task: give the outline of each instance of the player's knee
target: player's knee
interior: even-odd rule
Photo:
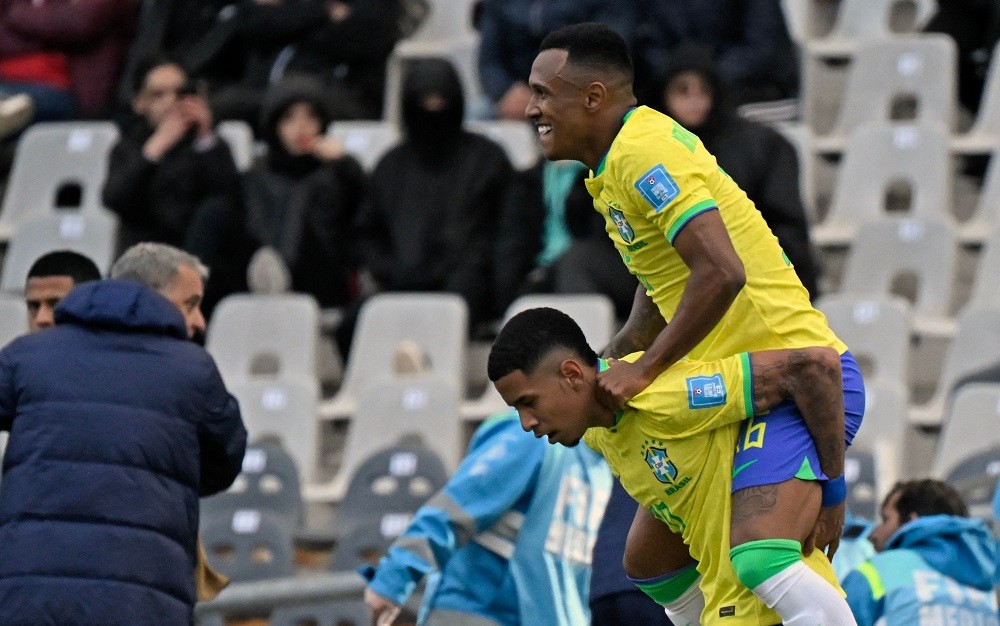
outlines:
[[[730,558],[735,572],[739,580],[748,588],[752,590],[765,581],[795,564],[801,560],[801,544],[797,541],[785,539],[765,539],[763,540],[751,541],[735,547],[730,552]]]

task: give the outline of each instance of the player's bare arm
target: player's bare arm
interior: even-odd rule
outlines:
[[[620,358],[628,354],[645,350],[656,338],[665,327],[666,323],[654,302],[646,293],[645,287],[638,285],[629,317],[623,327],[610,341],[601,355],[606,358]]]
[[[743,264],[735,250],[718,211],[707,211],[691,219],[675,239],[674,246],[691,272],[675,315],[663,328],[646,350],[643,356],[634,363],[624,363],[601,374],[599,381],[600,388],[613,399],[619,410],[640,391],[645,388],[661,373],[688,353],[703,340],[721,320],[743,287],[746,279]]]

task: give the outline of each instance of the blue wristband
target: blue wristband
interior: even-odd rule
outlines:
[[[844,475],[828,480],[822,484],[822,507],[828,507],[835,506],[845,502],[847,495],[847,487]]]

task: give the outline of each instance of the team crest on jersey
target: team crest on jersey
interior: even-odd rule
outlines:
[[[726,405],[727,391],[721,373],[710,376],[691,377],[686,379],[689,397],[689,408],[694,409],[707,408]]]
[[[671,202],[679,196],[681,190],[662,164],[658,164],[646,173],[635,183],[635,187],[649,204],[659,213]]]
[[[650,447],[646,449],[645,459],[658,481],[667,484],[673,484],[676,480],[679,472],[673,462],[669,460],[666,450],[662,448]]]
[[[622,212],[609,204],[608,212],[609,216],[615,224],[620,235],[626,244],[631,244],[635,238],[635,233],[633,229]]]

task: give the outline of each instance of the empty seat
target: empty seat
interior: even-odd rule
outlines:
[[[869,299],[858,299],[840,296],[821,298],[815,305],[826,316],[831,328],[846,344],[861,366],[866,379],[879,378],[903,382],[908,380],[908,359],[911,337],[911,320],[910,305],[900,298],[880,297]]]
[[[12,236],[17,226],[26,219],[49,214],[55,211],[60,193],[69,185],[79,185],[79,208],[87,214],[110,215],[101,203],[101,193],[107,170],[108,153],[120,135],[117,127],[112,122],[58,122],[32,125],[20,138],[0,213],[0,240],[6,241]]]
[[[962,386],[956,395],[948,413],[937,448],[932,468],[932,475],[942,478],[953,475],[958,479],[977,473],[970,468],[964,475],[955,474],[961,461],[975,454],[1000,447],[1000,385],[976,383]],[[1000,458],[996,458],[995,471],[1000,472]]]
[[[388,150],[398,143],[401,137],[396,122],[378,121],[338,121],[329,126],[327,134],[339,140],[343,145],[346,153],[354,157],[366,171],[371,171]]]
[[[847,506],[848,514],[863,519],[873,520],[878,518],[880,501],[878,497],[878,478],[874,454],[871,451],[851,448],[845,452],[845,477],[848,489]]]
[[[427,3],[429,11],[418,27],[407,41],[441,41],[470,36],[476,32],[473,23],[473,9],[478,0],[431,0]]]
[[[206,335],[206,348],[214,357],[223,376],[227,382],[245,378],[263,377],[316,379],[317,375],[317,345],[320,329],[320,310],[315,300],[307,294],[262,295],[258,294],[236,294],[224,298],[216,308]]]
[[[541,155],[535,128],[530,123],[508,120],[495,120],[491,121],[472,121],[467,124],[467,129],[486,136],[503,147],[509,159],[514,167],[519,170],[525,170],[534,166],[538,161]]]
[[[818,245],[842,246],[850,243],[863,225],[868,222],[887,217],[916,217],[928,219],[952,220],[948,208],[951,202],[951,159],[948,135],[942,128],[931,125],[909,125],[867,124],[852,132],[837,180],[829,213],[823,221],[812,229],[812,237]],[[909,200],[906,213],[890,213],[887,206],[893,192],[900,194],[899,203]]]
[[[242,582],[287,577],[294,575],[294,567],[292,537],[288,527],[260,510],[247,509],[203,520],[201,527],[201,535],[208,560],[211,566],[235,582]]]
[[[958,461],[947,474],[945,479],[959,491],[969,508],[970,516],[989,522],[994,520],[993,505],[1000,475],[1000,446],[993,447],[974,453]]]
[[[317,403],[319,392],[316,380],[302,378],[297,379],[265,380],[244,380],[227,383],[231,393],[238,399],[250,441],[262,438],[271,438],[279,440],[298,466],[303,481],[310,481],[317,467],[318,442]]]
[[[385,555],[391,545],[405,530],[412,517],[405,514],[389,514],[369,524],[357,526],[337,544],[330,565],[330,570],[334,572],[354,571],[363,566],[377,566],[381,557]]]
[[[293,531],[301,524],[303,510],[299,472],[294,460],[277,441],[259,441],[248,446],[243,461],[241,473],[227,491],[201,499],[201,516],[206,518],[221,514],[229,514],[242,509],[254,509],[266,512],[283,522]]]
[[[19,223],[11,239],[0,276],[0,290],[15,293],[23,292],[27,273],[31,266],[40,256],[54,250],[67,249],[81,253],[93,260],[103,275],[107,273],[114,258],[117,243],[117,220],[114,215],[73,211],[60,214],[52,214],[31,218]]]
[[[268,626],[367,626],[371,623],[370,611],[362,600],[353,601],[337,601],[321,602],[290,606],[282,606],[273,611],[268,621]]]
[[[865,413],[861,428],[850,449],[870,454],[874,462],[876,501],[881,502],[891,488],[903,475],[905,437],[909,429],[907,391],[902,381],[878,378],[866,383],[866,398]]]
[[[931,220],[899,219],[874,222],[868,224],[860,231],[852,245],[842,283],[841,296],[864,298],[879,297],[888,294],[894,281],[907,276],[915,277],[918,283],[913,308],[913,328],[918,333],[932,336],[949,337],[955,332],[955,322],[948,317],[948,308],[956,270],[958,243],[954,228],[947,222]]]
[[[215,131],[227,143],[238,171],[245,172],[251,167],[254,155],[254,136],[252,128],[245,122],[241,120],[228,120],[217,123]]]
[[[982,190],[974,212],[968,219],[958,225],[960,237],[964,243],[975,244],[980,244],[1000,233],[1000,177],[1000,159],[992,158],[987,169]],[[994,256],[1000,251],[996,249],[996,244],[992,244]],[[1000,258],[995,257],[991,263],[1000,263]],[[982,271],[978,277],[982,279]],[[995,269],[999,265],[993,264]]]
[[[808,53],[834,56],[849,55],[864,41],[886,39],[902,33],[917,31],[927,23],[937,10],[937,0],[917,0],[912,21],[908,24],[893,23],[893,8],[909,3],[899,0],[841,0],[837,13],[833,28],[827,36],[809,41]]]
[[[15,295],[0,293],[0,348],[14,339],[27,333],[29,329],[27,319],[27,309],[23,297]]]
[[[428,358],[430,371],[463,386],[465,379],[465,354],[468,341],[468,315],[466,303],[459,295],[442,293],[383,293],[372,297],[363,306],[360,312],[350,354],[346,365],[343,384],[335,397],[321,406],[321,415],[327,419],[349,416],[357,409],[358,395],[365,386],[394,376],[391,365],[394,354],[402,341],[414,342]]]

